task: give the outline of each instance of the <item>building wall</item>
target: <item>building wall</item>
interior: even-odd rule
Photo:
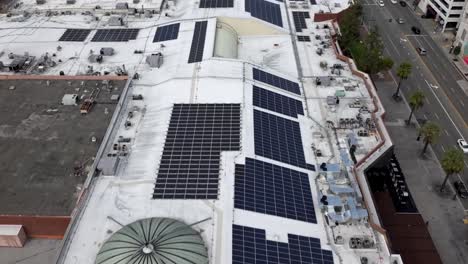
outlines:
[[[61,239],[63,238],[72,217],[64,216],[35,216],[13,215],[0,215],[0,224],[13,225],[21,225],[24,227],[27,237],[34,238]]]

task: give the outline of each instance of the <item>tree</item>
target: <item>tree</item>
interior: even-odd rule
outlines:
[[[401,82],[409,77],[411,73],[412,66],[411,64],[407,62],[402,62],[397,69],[397,75],[399,78],[397,89],[394,95],[395,98],[399,97],[399,94]]]
[[[381,71],[382,63],[381,64],[382,58],[382,51],[384,46],[377,28],[372,28],[369,33],[363,41],[364,51],[365,51],[363,57],[359,59],[361,60],[362,70],[370,74],[374,74]]]
[[[444,170],[446,174],[445,178],[440,188],[440,192],[442,192],[443,191],[450,176],[454,174],[462,172],[464,168],[464,156],[462,151],[458,149],[452,148],[445,152],[441,162],[442,167]]]
[[[409,99],[409,103],[411,108],[411,111],[408,119],[407,122],[408,126],[410,124],[412,116],[415,110],[419,109],[420,108],[424,105],[424,100],[425,96],[424,93],[419,90],[417,91],[416,91],[411,95]]]
[[[382,57],[380,61],[380,66],[378,67],[382,70],[387,71],[391,69],[393,67],[394,63],[392,59],[388,57]]]
[[[355,3],[350,6],[344,13],[343,17],[339,20],[340,28],[340,35],[338,39],[341,47],[344,51],[349,52],[351,45],[355,42],[359,40],[360,31],[360,18],[362,14],[362,7],[359,3]]]
[[[440,136],[440,128],[436,123],[428,121],[421,127],[420,132],[423,137],[424,147],[422,153],[423,154],[425,153],[429,144],[432,144],[436,142]]]
[[[454,55],[457,56],[459,55],[461,51],[461,47],[459,45],[455,47],[453,51]]]

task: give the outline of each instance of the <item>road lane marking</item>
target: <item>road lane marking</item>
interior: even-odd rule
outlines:
[[[446,151],[443,145],[440,145],[443,152],[447,152]]]
[[[439,103],[441,107],[444,111],[447,116],[457,131],[461,138],[463,138],[463,136],[459,129],[447,111],[433,89],[431,89],[431,87],[428,81],[426,79],[425,81],[426,83],[429,87],[429,89],[432,93],[436,99]]]
[[[430,102],[428,98],[427,98],[425,98],[427,106],[428,104],[429,106]]]
[[[468,168],[468,164],[465,160],[464,163],[467,168]]]
[[[428,120],[428,118],[424,113],[423,116],[425,119],[426,120]]]
[[[434,114],[436,117],[436,118],[440,120],[439,116],[437,115],[438,114],[434,112]]]
[[[449,136],[450,138],[450,136],[449,132],[445,129],[444,130],[448,137]]]
[[[460,102],[463,107],[465,107],[464,102],[463,104],[463,100],[460,99]]]

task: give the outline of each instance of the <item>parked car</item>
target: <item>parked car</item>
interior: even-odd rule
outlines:
[[[458,139],[457,142],[462,151],[466,154],[468,154],[468,143],[463,139]]]
[[[379,0],[378,3],[379,6],[384,7],[385,4],[384,4],[383,0]]]
[[[462,181],[457,181],[454,183],[454,187],[458,196],[461,198],[465,199],[468,198],[468,191],[466,187]]]
[[[404,24],[405,20],[402,18],[398,18],[397,20],[398,24]]]
[[[424,48],[420,47],[417,47],[416,49],[419,55],[424,56],[428,53],[427,52]]]
[[[411,31],[415,34],[419,35],[421,32],[421,31],[418,27],[414,26],[412,26],[411,29]]]
[[[408,4],[404,1],[401,1],[399,2],[402,7],[406,7],[407,5]]]

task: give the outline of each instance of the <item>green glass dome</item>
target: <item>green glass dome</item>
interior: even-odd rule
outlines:
[[[207,250],[199,233],[187,225],[177,220],[166,218],[147,218],[132,223],[122,228],[111,236],[102,246],[96,258],[96,264],[170,264],[209,264]]]

